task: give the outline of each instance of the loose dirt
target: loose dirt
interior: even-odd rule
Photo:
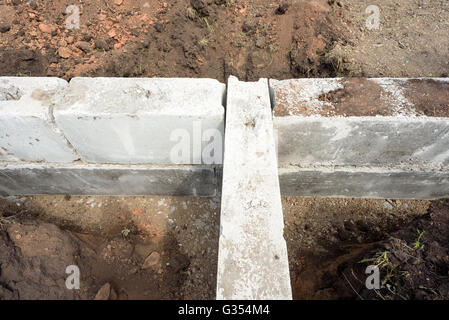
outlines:
[[[218,250],[219,199],[148,197],[127,198],[109,197],[76,197],[52,196],[48,197],[23,197],[12,201],[0,200],[0,299],[93,299],[102,286],[109,283],[112,289],[109,299],[214,299]],[[79,266],[81,278],[80,290],[68,290],[64,284],[67,278],[66,267],[72,265]]]
[[[294,297],[298,299],[374,299],[389,300],[428,299],[449,299],[449,244],[448,239],[449,217],[449,200],[439,200],[428,203],[394,201],[389,213],[385,213],[381,206],[369,208],[359,207],[359,201],[347,204],[358,208],[349,214],[350,209],[342,215],[338,211],[338,217],[326,215],[329,230],[318,246],[307,246],[307,237],[299,242],[305,244],[298,247],[298,241],[289,243],[289,250],[292,257],[292,279]],[[365,272],[369,265],[379,266],[380,272],[380,290],[368,290],[365,283],[368,276]],[[305,228],[304,219],[293,210],[286,212],[299,228]],[[289,234],[303,237],[304,232],[298,231]],[[367,212],[360,221],[357,212]],[[405,205],[411,206],[406,210],[396,210]],[[323,208],[324,213],[329,209]]]
[[[413,0],[400,1],[386,0],[380,4],[380,30],[369,30],[365,24],[371,14],[365,12],[367,5],[365,1],[292,0],[288,1],[242,0],[181,0],[165,2],[161,0],[127,0],[118,5],[109,0],[95,0],[79,4],[79,29],[67,29],[67,22],[73,22],[75,12],[67,9],[72,3],[67,0],[41,1],[2,0],[0,6],[0,51],[0,68],[2,75],[45,76],[56,76],[68,79],[76,76],[211,77],[224,82],[231,73],[244,80],[256,80],[261,77],[280,79],[296,77],[349,75],[374,77],[383,76],[446,76],[449,72],[447,25],[449,18],[449,5],[447,1]]]

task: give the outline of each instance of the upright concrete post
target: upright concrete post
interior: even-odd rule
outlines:
[[[237,78],[229,77],[228,85],[225,149],[222,196],[217,285],[217,299],[241,299],[245,300],[262,299],[292,299],[286,243],[283,236],[284,226],[276,157],[274,133],[268,83],[267,79],[262,79],[258,82],[250,83],[239,82]]]

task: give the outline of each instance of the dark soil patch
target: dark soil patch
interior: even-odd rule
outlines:
[[[293,77],[333,77],[343,73],[342,61],[328,57],[327,53],[331,51],[338,43],[346,44],[345,40],[347,31],[343,26],[342,22],[344,15],[339,5],[333,1],[303,1],[296,12],[293,35],[292,48],[289,54]]]
[[[402,229],[392,233],[386,238],[380,238],[375,241],[362,244],[344,244],[334,248],[332,254],[325,256],[321,256],[312,253],[304,256],[300,274],[294,284],[294,294],[295,298],[332,299],[365,299],[397,300],[414,299],[422,300],[433,299],[449,299],[449,200],[444,200],[433,201],[427,215],[416,219]],[[365,272],[368,265],[379,265],[381,286],[379,290],[368,290],[364,284],[368,276]]]
[[[449,82],[445,82],[428,79],[414,79],[406,82],[406,88],[404,94],[409,101],[414,104],[417,113],[423,115],[434,117],[449,117]]]
[[[0,48],[0,68],[1,76],[31,76],[35,77],[40,76],[46,76],[47,72],[48,62],[46,58],[37,50],[21,49],[17,50]]]
[[[343,81],[344,88],[324,94],[322,94],[318,100],[330,102],[333,104],[331,108],[325,108],[321,113],[322,115],[331,116],[374,116],[379,115],[384,116],[388,116],[392,115],[392,110],[391,105],[381,98],[385,95],[383,89],[376,83],[363,78],[348,78]]]

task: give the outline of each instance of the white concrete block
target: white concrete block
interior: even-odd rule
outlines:
[[[266,78],[254,83],[239,82],[235,77],[229,77],[228,92],[225,149],[221,211],[221,228],[219,244],[217,287],[217,299],[241,299],[245,300],[262,299],[292,299],[286,243],[283,234],[284,224],[278,176],[269,91]]]
[[[35,161],[58,162],[72,162],[78,158],[54,123],[51,114],[51,96],[65,89],[67,82],[61,79],[53,78],[0,77],[0,161]]]
[[[346,79],[318,79],[270,80],[274,103],[274,123],[278,136],[279,162],[280,166],[295,165],[303,167],[320,166],[394,166],[429,168],[438,168],[449,165],[449,79],[442,78],[428,79],[364,79],[360,78]]]
[[[224,111],[223,102],[225,91],[225,85],[213,79],[157,79],[101,78],[76,78],[71,80],[68,90],[55,101],[54,115],[57,123],[67,138],[85,161],[92,163],[149,164],[222,164],[222,140],[224,136]],[[210,152],[213,148],[217,153]]]

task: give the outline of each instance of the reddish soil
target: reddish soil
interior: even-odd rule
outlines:
[[[93,299],[106,283],[112,288],[108,294],[103,294],[103,299],[214,299],[217,261],[219,205],[214,199],[169,198],[159,197],[57,197],[35,197],[16,199],[12,202],[0,199],[0,299]],[[80,271],[80,290],[68,290],[65,285],[67,277],[66,266],[77,265]]]
[[[348,78],[343,81],[344,89],[341,89],[324,94],[319,97],[320,100],[330,102],[333,104],[332,108],[326,108],[321,113],[321,115],[344,116],[374,116],[378,115],[385,116],[392,115],[391,104],[388,104],[385,99],[381,99],[385,94],[384,90],[376,83],[363,78]]]
[[[343,23],[344,8],[333,1],[318,0],[312,1],[302,1],[268,2],[264,0],[247,1],[219,0],[165,1],[157,0],[128,0],[116,2],[103,0],[91,1],[80,4],[80,29],[66,30],[66,8],[73,3],[68,0],[41,1],[35,0],[29,5],[24,1],[0,1],[0,23],[8,27],[8,31],[0,34],[0,75],[57,76],[67,79],[77,76],[174,77],[210,77],[225,81],[230,73],[246,80],[256,80],[261,77],[288,78],[299,76],[333,76],[336,62],[325,58],[326,53],[338,43],[345,44]]]
[[[99,236],[73,233],[59,229],[56,225],[33,220],[23,220],[18,223],[3,224],[0,233],[0,268],[1,272],[0,291],[0,299],[93,299],[100,288],[108,282],[113,291],[107,295],[105,299],[175,299],[184,298],[173,287],[178,288],[180,282],[185,280],[185,270],[189,265],[189,258],[176,251],[177,245],[169,235],[156,246],[152,241],[139,237],[116,237],[112,239],[105,239]],[[80,290],[68,290],[65,285],[66,277],[66,266],[75,265],[79,267],[81,276]],[[144,259],[152,252],[163,252],[156,266],[143,269]],[[163,268],[166,263],[170,263],[170,269]]]

